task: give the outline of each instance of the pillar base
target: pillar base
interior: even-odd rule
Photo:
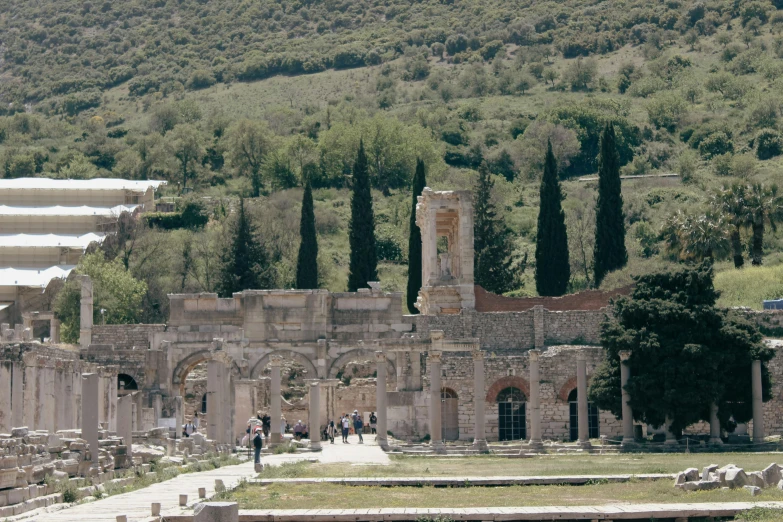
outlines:
[[[489,453],[489,450],[488,445],[486,440],[481,439],[479,440],[474,440],[473,444],[472,445],[473,449],[479,452],[480,453]]]
[[[636,445],[636,440],[632,437],[624,437],[621,442],[621,446],[632,446]]]
[[[717,437],[711,437],[708,442],[708,445],[714,445],[718,446],[724,444],[721,438]]]
[[[271,434],[270,435],[270,444],[269,442],[270,447],[274,446],[275,445],[279,445],[282,441],[282,435],[273,433]]]
[[[588,440],[586,441],[577,441],[577,447],[586,450],[592,449],[592,445],[590,441]]]
[[[543,442],[539,439],[535,440],[530,440],[527,445],[528,452],[544,453],[544,447]],[[521,453],[524,453],[524,447],[521,451]]]
[[[430,445],[433,450],[436,454],[445,454],[446,452],[446,447],[443,441],[433,441]]]
[[[310,446],[310,450],[313,452],[318,452],[322,451],[322,446],[320,441],[314,442],[311,441]]]
[[[664,442],[665,445],[669,445],[672,446],[677,445],[680,443],[675,439],[666,439]]]
[[[384,451],[389,451],[390,448],[388,443],[388,439],[386,437],[380,438],[382,437],[376,437],[376,444]]]

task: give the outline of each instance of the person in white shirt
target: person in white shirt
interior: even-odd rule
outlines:
[[[342,424],[342,433],[343,443],[348,443],[348,439],[347,441],[351,423],[351,420],[349,416],[344,414],[341,420]]]

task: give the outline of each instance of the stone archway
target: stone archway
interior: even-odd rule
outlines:
[[[284,358],[292,359],[301,364],[302,364],[309,373],[309,378],[316,379],[320,377],[316,368],[312,361],[306,356],[300,353],[289,350],[275,350],[275,351],[265,355],[258,360],[252,367],[249,373],[249,378],[254,379],[260,377],[262,372],[269,362],[271,355],[278,355]]]
[[[178,389],[180,395],[184,396],[184,387],[187,376],[196,366],[213,358],[213,353],[209,350],[200,350],[190,354],[178,362],[173,371],[171,380],[172,386],[172,391]],[[231,370],[235,377],[239,377],[242,375],[239,366],[232,360]]]
[[[517,388],[523,392],[526,397],[530,397],[530,390],[528,381],[518,376],[508,376],[497,380],[490,387],[486,396],[486,401],[491,404],[496,402],[499,393],[506,388]]]
[[[358,358],[366,358],[375,361],[375,351],[366,349],[354,349],[342,354],[331,363],[328,373],[328,378],[331,379],[337,378],[337,375],[343,366],[349,362]],[[387,356],[387,383],[390,378],[392,378],[396,381],[396,366]]]

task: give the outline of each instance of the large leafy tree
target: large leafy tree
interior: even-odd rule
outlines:
[[[262,167],[265,159],[273,147],[273,136],[265,122],[244,119],[237,122],[229,128],[227,135],[231,164],[243,174],[250,177],[253,197],[258,197],[263,189]]]
[[[730,247],[730,228],[729,224],[722,215],[711,212],[700,214],[689,214],[679,210],[667,218],[661,231],[668,252],[682,261],[700,262],[707,259],[716,260],[724,258]]]
[[[218,293],[224,297],[230,297],[234,292],[238,292],[248,289],[265,289],[270,287],[273,279],[266,252],[257,239],[255,227],[245,207],[244,199],[240,199],[240,205],[231,231],[230,244],[223,254],[220,278],[218,285]]]
[[[368,282],[378,280],[377,269],[377,259],[375,235],[375,224],[368,166],[363,141],[360,141],[359,147],[353,169],[353,182],[351,202],[351,215],[349,236],[350,250],[350,262],[348,284],[348,290],[354,292],[361,288],[368,288]]]
[[[406,302],[408,310],[412,314],[419,314],[418,310],[414,305],[417,299],[418,293],[422,284],[422,247],[421,232],[416,222],[416,211],[417,199],[422,193],[426,185],[426,169],[423,161],[418,159],[412,185],[412,196],[408,256],[408,272]]]
[[[496,213],[492,198],[494,183],[486,163],[482,163],[479,169],[479,177],[474,193],[474,279],[476,284],[480,285],[488,291],[500,294],[510,291],[514,288],[516,281],[516,276],[513,266],[511,233]]]
[[[177,160],[179,164],[179,171],[181,175],[183,191],[187,186],[188,180],[195,179],[198,165],[205,153],[203,137],[197,128],[189,124],[179,124],[166,137],[166,142],[171,153]]]
[[[591,379],[589,395],[599,408],[612,411],[619,418],[621,414],[620,351],[630,351],[630,376],[626,389],[629,393],[634,419],[655,426],[663,425],[669,418],[675,433],[696,422],[709,419],[709,405],[717,403],[722,426],[733,430],[731,418],[736,422],[745,422],[752,417],[751,390],[751,364],[753,360],[762,360],[763,389],[764,401],[770,398],[770,379],[766,364],[773,356],[772,350],[765,345],[757,328],[730,311],[719,309],[714,305],[720,293],[713,288],[713,270],[709,261],[694,267],[682,267],[678,269],[639,277],[632,295],[615,301],[613,315],[603,323],[601,338],[607,357]]]
[[[557,166],[552,149],[551,143],[548,142],[543,174],[540,190],[540,204],[536,242],[536,269],[535,278],[537,292],[543,296],[560,296],[566,292],[570,277],[570,270],[568,244],[565,216],[561,204],[563,197],[557,175]]]
[[[147,285],[142,281],[135,279],[118,258],[108,261],[101,250],[82,257],[74,272],[90,276],[93,283],[94,315],[93,320],[95,324],[136,324],[142,316],[142,302],[147,291]],[[61,335],[63,342],[76,343],[79,339],[81,283],[71,278],[57,295],[54,304],[54,311],[61,324]]]
[[[314,206],[310,181],[306,177],[302,203],[301,217],[300,224],[300,245],[297,262],[296,285],[297,289],[313,289],[318,288],[318,266],[317,262],[318,250],[315,222]]]
[[[625,245],[625,230],[621,189],[620,170],[620,162],[617,150],[615,131],[612,123],[608,123],[605,127],[600,140],[598,197],[596,211],[596,223],[594,257],[594,281],[598,287],[607,273],[623,267],[627,262],[627,253]]]

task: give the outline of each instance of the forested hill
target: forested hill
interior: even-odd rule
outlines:
[[[783,296],[783,232],[775,225],[783,216],[775,188],[783,170],[783,0],[658,0],[533,2],[521,0],[335,0],[304,2],[241,0],[0,0],[0,177],[165,179],[170,183],[158,194],[173,201],[178,212],[145,220],[103,248],[106,260],[117,258],[132,277],[146,282],[143,305],[130,320],[165,321],[168,293],[215,291],[236,209],[242,196],[264,251],[265,284],[283,289],[295,286],[303,180],[310,179],[318,245],[318,285],[338,292],[348,288],[350,189],[360,141],[364,142],[374,210],[378,274],[384,290],[406,290],[412,176],[421,158],[429,187],[474,191],[482,164],[486,191],[506,228],[513,277],[493,290],[512,295],[534,295],[535,251],[544,155],[550,141],[563,196],[570,269],[568,292],[593,287],[597,184],[579,178],[597,173],[600,133],[611,122],[621,174],[627,267],[607,274],[600,288],[628,285],[633,275],[712,257],[716,264],[716,284],[724,293],[722,304],[760,307],[761,299]]]
[[[646,1],[640,0],[591,2],[579,0],[540,2],[517,0],[425,0],[417,2],[368,0],[286,1],[254,0],[199,1],[179,0],[82,1],[78,0],[3,0],[0,4],[0,58],[3,102],[50,101],[56,105],[58,97],[78,94],[89,102],[89,93],[128,82],[131,95],[174,89],[177,83],[196,90],[218,82],[259,79],[278,73],[297,74],[383,63],[401,55],[407,45],[445,49],[453,62],[469,61],[476,56],[491,60],[503,44],[554,45],[550,50],[567,58],[608,53],[627,44],[656,44],[695,30],[696,36],[710,34],[736,16],[743,22],[765,23],[771,15],[771,4],[757,1]]]

